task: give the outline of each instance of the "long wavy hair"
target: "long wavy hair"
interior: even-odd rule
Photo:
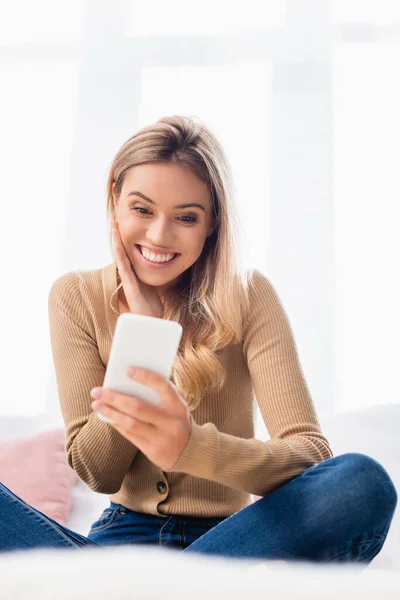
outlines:
[[[175,115],[159,119],[155,124],[143,128],[125,142],[117,153],[111,164],[107,185],[107,211],[108,223],[116,218],[113,197],[113,183],[116,196],[120,196],[126,171],[134,166],[151,162],[174,163],[191,169],[208,186],[212,199],[216,226],[213,232],[206,240],[201,254],[194,264],[182,274],[168,291],[165,301],[163,318],[179,322],[184,329],[170,378],[177,387],[192,411],[199,405],[204,395],[221,390],[226,380],[226,370],[216,353],[226,347],[241,342],[244,320],[249,308],[249,282],[254,269],[244,270],[242,265],[239,217],[234,203],[233,180],[228,161],[216,136],[200,122],[185,116]],[[110,226],[110,248],[115,262],[112,244],[112,230]],[[120,282],[111,299],[122,286]]]

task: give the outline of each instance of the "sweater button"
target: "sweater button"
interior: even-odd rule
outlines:
[[[163,494],[166,492],[167,488],[166,484],[162,481],[159,481],[157,484],[158,493]]]

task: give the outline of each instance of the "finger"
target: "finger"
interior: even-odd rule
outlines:
[[[139,285],[132,265],[123,245],[121,237],[118,229],[113,227],[115,234],[114,247],[118,271],[129,306],[139,292]]]
[[[128,374],[132,379],[155,390],[160,397],[163,408],[173,409],[174,413],[186,410],[187,404],[178,392],[176,387],[166,378],[156,373],[143,368],[133,367],[136,368],[136,373],[133,375]]]
[[[117,409],[101,402],[101,403],[97,401],[92,403],[93,409],[97,412],[112,420],[112,425],[116,425],[128,435],[135,435],[145,440],[153,439],[156,432],[156,428],[152,424],[143,422],[128,415],[121,412]]]
[[[152,424],[156,427],[165,430],[168,426],[169,417],[164,413],[162,408],[152,405],[133,396],[123,394],[109,390],[104,390],[103,396],[101,402],[113,408],[115,408],[126,415],[131,416],[143,422]]]
[[[112,240],[115,257],[118,269],[118,273],[119,272],[124,269],[123,268],[122,262],[123,258],[123,256],[121,252],[121,248],[119,240],[117,238],[117,231],[113,226],[113,231]]]
[[[112,422],[111,426],[136,447],[145,455],[147,456],[148,454],[154,446],[154,438],[149,439],[141,437],[138,432],[133,433],[128,431],[117,424],[113,423]]]
[[[115,233],[114,236],[114,248],[116,253],[116,257],[118,258],[121,265],[122,270],[128,271],[127,270],[131,271],[131,264],[124,247],[118,230],[114,229]]]

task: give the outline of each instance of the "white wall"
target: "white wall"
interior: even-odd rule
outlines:
[[[109,164],[121,144],[140,128],[166,115],[180,113],[199,117],[220,139],[232,164],[243,231],[244,264],[262,270],[273,282],[290,317],[306,378],[318,411],[342,411],[399,401],[397,341],[399,337],[398,219],[399,107],[400,15],[399,2],[301,0],[249,2],[237,9],[229,2],[207,2],[194,20],[191,6],[182,2],[85,1],[16,1],[0,4],[0,146],[3,222],[0,251],[3,280],[1,299],[3,359],[3,376],[0,415],[27,415],[58,411],[57,392],[48,331],[47,294],[53,280],[68,270],[98,268],[110,262],[105,211],[105,185]]]

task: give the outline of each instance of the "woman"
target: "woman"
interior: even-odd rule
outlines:
[[[257,558],[320,562],[370,562],[383,546],[397,503],[397,493],[387,472],[375,459],[356,452],[335,457],[321,429],[302,371],[288,317],[269,279],[257,270],[244,271],[239,267],[237,218],[233,201],[231,170],[217,138],[205,127],[188,118],[173,116],[141,130],[120,148],[111,166],[108,183],[108,214],[113,230],[113,262],[101,269],[65,273],[53,283],[49,296],[50,334],[61,408],[66,429],[66,448],[69,464],[94,491],[110,495],[110,504],[84,537],[56,523],[18,498],[4,486],[0,486],[1,526],[0,547],[3,551],[35,547],[82,548],[122,544],[160,544],[176,550],[251,559]],[[124,311],[178,321],[184,329],[170,381],[145,369],[138,369],[135,380],[158,391],[162,405],[155,407],[102,387],[117,317]],[[254,438],[253,390],[271,438],[266,443]],[[98,411],[114,422],[108,423],[98,418]],[[252,504],[251,494],[261,497]],[[95,397],[95,387],[103,394]]]

